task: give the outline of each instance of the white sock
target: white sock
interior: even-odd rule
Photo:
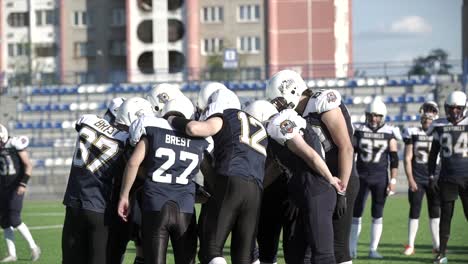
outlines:
[[[352,260],[348,261],[339,263],[337,264],[352,264]]]
[[[23,223],[21,223],[17,228],[17,229],[27,242],[28,243],[30,248],[36,248],[37,246],[27,226]]]
[[[260,264],[261,263],[259,259],[256,260],[250,264]]]
[[[433,248],[435,249],[439,249],[440,244],[439,235],[439,230],[440,218],[430,218],[430,220],[429,221],[432,240]]]
[[[277,262],[272,263],[264,262],[258,262],[261,264],[277,264]]]
[[[371,233],[371,237],[370,250],[373,251],[377,251],[378,245],[379,244],[382,233],[383,227],[383,218],[373,218],[372,220]]]
[[[350,235],[350,242],[349,244],[350,248],[350,252],[355,252],[357,249],[357,245],[358,241],[362,226],[362,218],[360,217],[357,218],[353,217],[352,222],[351,230]]]
[[[419,223],[419,219],[411,219],[410,217],[408,224],[408,244],[409,246],[414,248],[414,244],[416,236],[418,229]]]
[[[208,264],[227,264],[226,260],[222,257],[216,257],[212,259]]]
[[[15,243],[14,231],[12,227],[10,227],[5,229],[4,230],[4,235],[6,242],[8,254],[10,256],[16,257],[16,249],[14,241]]]

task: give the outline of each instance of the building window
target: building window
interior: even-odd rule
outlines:
[[[201,19],[202,17],[202,22],[207,23],[219,23],[223,21],[224,19],[224,11],[222,6],[212,6],[208,7],[203,7],[202,10]]]
[[[21,56],[27,56],[30,54],[30,50],[29,45],[28,43],[10,43],[12,44],[8,44],[8,54],[10,57]]]
[[[12,27],[22,27],[29,26],[29,17],[27,12],[23,12],[25,13],[13,13],[9,14],[7,20],[8,24]]]
[[[10,57],[14,57],[15,55],[15,44],[8,44],[8,56]]]
[[[241,22],[258,22],[260,19],[260,6],[258,5],[240,5],[238,9],[238,21]]]
[[[96,49],[94,43],[84,42],[75,42],[74,45],[74,53],[75,57],[92,57],[96,55]]]
[[[242,36],[237,39],[237,47],[240,53],[258,53],[260,50],[260,38],[257,36]]]
[[[73,17],[73,25],[77,27],[89,27],[93,26],[93,17],[92,12],[88,11],[75,11]]]
[[[110,40],[109,50],[109,54],[113,56],[125,56],[126,54],[126,45],[125,41],[117,40],[112,40],[111,42]]]
[[[56,24],[55,17],[55,10],[37,10],[35,11],[36,19],[36,26],[54,25]]]
[[[113,9],[112,12],[112,20],[111,25],[114,26],[123,26],[126,24],[125,17],[125,10],[123,9]]]
[[[77,72],[76,75],[76,79],[77,83],[95,83],[96,78],[94,73],[84,72]]]
[[[57,55],[56,52],[56,45],[51,43],[45,43],[41,44],[36,44],[35,47],[35,52],[38,57],[53,57]]]
[[[206,38],[202,40],[202,53],[203,55],[220,54],[223,49],[223,39],[221,38]]]

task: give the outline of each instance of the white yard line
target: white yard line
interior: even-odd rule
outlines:
[[[49,212],[47,213],[24,213],[21,215],[28,216],[65,216],[65,213],[63,212]]]

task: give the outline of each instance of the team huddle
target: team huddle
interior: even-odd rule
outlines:
[[[466,95],[458,91],[450,93],[445,102],[446,118],[439,118],[438,104],[428,101],[420,107],[421,126],[405,128],[402,136],[398,128],[385,123],[387,112],[385,104],[377,96],[366,108],[366,122],[352,125],[350,115],[338,91],[329,89],[311,91],[297,72],[282,69],[271,78],[266,89],[266,99],[250,103],[243,110],[236,94],[220,83],[212,82],[203,85],[198,96],[196,107],[178,88],[168,84],[157,85],[145,98],[116,98],[111,101],[104,116],[84,115],[76,123],[78,138],[64,200],[66,212],[62,236],[62,263],[122,263],[128,242],[134,240],[136,249],[135,263],[165,263],[170,239],[175,263],[195,263],[197,259],[201,264],[226,264],[223,248],[230,234],[230,258],[232,263],[276,263],[281,232],[285,263],[351,263],[356,256],[362,217],[368,194],[372,196],[372,219],[369,258],[379,259],[384,257],[377,251],[383,228],[383,214],[386,198],[394,193],[398,168],[398,140],[405,143],[405,171],[408,177],[410,209],[408,227],[408,244],[404,250],[405,255],[415,254],[415,240],[423,196],[427,193],[431,232],[435,256],[434,263],[447,263],[446,252],[455,200],[460,196],[468,220],[468,120],[465,115]],[[2,203],[1,212],[3,230],[19,228],[20,218],[8,223],[9,211],[18,211]],[[8,164],[3,150],[9,148],[9,138],[2,135],[0,176],[10,175],[5,169]],[[16,187],[25,185],[25,173],[17,173]],[[203,204],[197,220],[195,202]]]

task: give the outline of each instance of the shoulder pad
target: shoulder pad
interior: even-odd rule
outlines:
[[[316,113],[320,114],[322,113],[339,107],[341,103],[341,96],[339,92],[335,90],[329,89],[321,89],[313,94],[309,100],[304,111],[303,116],[309,115],[307,114],[312,113]]]
[[[15,149],[19,151],[23,150],[27,148],[29,144],[29,138],[26,136],[17,136],[19,137],[15,137],[11,138],[11,144]]]
[[[270,137],[272,138],[280,144],[284,145],[286,141],[292,139],[296,134],[300,132],[300,130],[306,128],[306,123],[305,119],[298,115],[298,113],[291,109],[286,109],[275,115],[271,118],[267,125],[267,131]]]

